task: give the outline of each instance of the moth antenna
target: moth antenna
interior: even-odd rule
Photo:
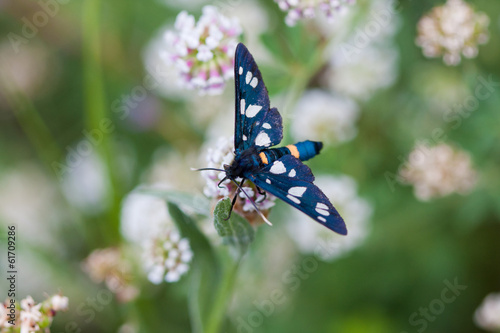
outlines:
[[[212,168],[202,168],[198,169],[194,168],[190,168],[192,172],[193,171],[217,171],[224,172],[226,171],[222,169]]]
[[[243,192],[248,199],[249,199],[253,206],[261,217],[268,225],[272,226],[272,224],[264,215],[257,206],[256,204],[243,189],[237,182],[233,180],[233,181],[241,192]]]

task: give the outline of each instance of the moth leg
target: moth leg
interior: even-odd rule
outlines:
[[[267,196],[267,192],[262,190],[260,187],[256,186],[257,191],[259,194],[265,196],[261,199],[254,202],[259,203],[260,203],[264,201],[265,199],[266,201]]]
[[[241,188],[241,186],[245,180],[244,178],[240,183],[239,185],[235,182],[237,185],[237,189],[235,194],[232,200],[231,207],[228,216],[225,218],[224,219],[225,221],[229,220],[230,217],[237,199],[239,195]]]
[[[225,180],[229,178],[225,177],[218,183],[218,187],[221,188],[221,183],[225,181]]]

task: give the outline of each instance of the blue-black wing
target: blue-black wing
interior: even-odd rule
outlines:
[[[236,152],[245,150],[251,147],[255,147],[258,151],[280,143],[282,139],[282,118],[276,108],[270,108],[270,103],[268,93],[257,65],[246,47],[241,43],[236,47],[234,72],[235,76],[235,135],[234,140]]]
[[[259,172],[248,176],[247,178],[260,188],[272,194],[293,206],[328,228],[342,235],[347,235],[347,230],[345,224],[342,218],[326,196],[317,186],[313,184],[314,178],[309,167],[305,165],[298,159],[290,155],[286,155],[268,165]]]

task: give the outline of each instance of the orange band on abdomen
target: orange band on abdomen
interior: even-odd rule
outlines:
[[[285,146],[290,150],[290,152],[294,157],[299,158],[300,154],[296,146],[294,145],[289,145]]]
[[[259,155],[259,156],[264,164],[268,164],[268,160],[267,157],[264,152],[261,152]]]

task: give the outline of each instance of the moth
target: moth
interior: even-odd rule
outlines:
[[[282,117],[276,108],[271,108],[268,92],[256,63],[253,57],[244,44],[240,43],[236,47],[234,68],[235,84],[235,133],[234,137],[235,157],[231,165],[224,165],[224,170],[207,168],[198,170],[216,170],[225,172],[225,177],[219,184],[228,179],[232,181],[237,185],[238,189],[232,203],[233,208],[240,190],[248,197],[265,222],[270,223],[242,188],[244,182],[248,180],[254,183],[259,191],[263,190],[277,197],[301,211],[319,223],[339,234],[346,235],[347,231],[344,221],[325,194],[313,183],[314,177],[309,167],[302,162],[310,159],[319,153],[323,146],[322,142],[305,141],[279,148],[270,148],[280,143],[283,137]]]

